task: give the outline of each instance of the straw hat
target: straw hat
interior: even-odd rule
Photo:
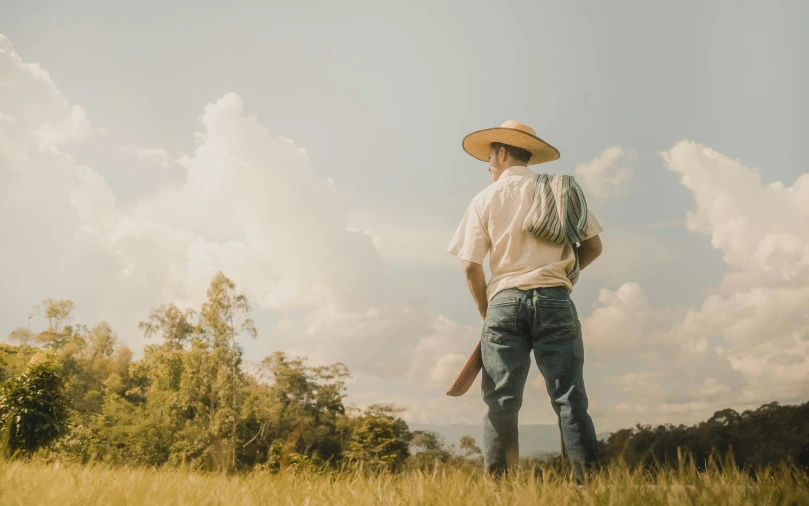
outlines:
[[[524,149],[532,153],[527,165],[531,165],[560,159],[560,154],[557,149],[536,136],[534,129],[526,125],[513,120],[507,120],[498,127],[479,130],[469,134],[463,139],[462,146],[465,151],[477,159],[488,162],[491,142],[499,142]]]

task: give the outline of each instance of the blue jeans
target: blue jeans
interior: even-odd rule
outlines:
[[[530,367],[530,353],[532,349],[538,368],[543,376],[552,406],[557,415],[566,454],[577,477],[582,478],[584,468],[598,468],[598,451],[596,434],[592,420],[587,412],[588,403],[583,380],[583,347],[580,323],[575,306],[565,286],[552,286],[525,290],[512,288],[499,291],[489,303],[481,339],[482,362],[482,395],[488,409],[483,421],[483,450],[485,471],[492,474],[500,474],[519,460],[518,431],[518,413],[522,404],[524,387]]]

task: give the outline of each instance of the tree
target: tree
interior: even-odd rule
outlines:
[[[776,402],[760,406],[757,410],[747,410],[740,414],[731,409],[718,410],[710,419],[693,426],[675,426],[668,424],[655,427],[648,425],[638,425],[634,428],[617,431],[606,440],[599,443],[599,449],[605,463],[619,458],[631,466],[639,464],[651,469],[657,468],[658,463],[668,466],[679,465],[678,453],[686,453],[693,457],[695,465],[700,469],[704,469],[712,455],[724,458],[732,450],[734,462],[741,468],[752,468],[775,465],[782,461],[801,462],[803,447],[809,440],[809,403],[795,406],[781,406]]]
[[[96,359],[100,357],[110,357],[114,353],[117,337],[115,333],[107,322],[101,322],[88,333],[87,337],[88,343],[92,351],[92,356]]]
[[[476,444],[475,439],[467,435],[460,438],[460,449],[464,451],[465,457],[470,458],[482,456],[482,451]]]
[[[345,408],[343,403],[346,379],[351,378],[347,368],[342,362],[324,366],[311,367],[304,364],[304,358],[289,358],[282,352],[276,352],[262,360],[259,370],[260,375],[270,381],[266,394],[275,408],[272,417],[268,422],[277,429],[275,437],[284,438],[296,431],[302,431],[299,439],[296,440],[296,452],[322,461],[337,461],[341,456],[343,447],[342,430],[338,427],[340,419],[345,413]]]
[[[439,462],[445,463],[450,460],[452,456],[451,452],[446,449],[444,445],[442,436],[433,431],[426,431],[418,430],[411,433],[410,446],[417,451],[412,459],[417,467],[424,468],[432,466]]]
[[[59,332],[63,323],[70,319],[74,306],[72,301],[65,299],[55,299],[49,298],[34,307],[34,313],[44,318],[48,321],[48,329]]]
[[[251,309],[246,296],[236,291],[235,284],[219,271],[214,277],[207,292],[208,300],[203,304],[201,313],[204,327],[215,356],[221,361],[220,373],[217,379],[218,388],[222,394],[229,393],[229,403],[225,403],[231,419],[231,465],[234,470],[237,464],[236,455],[239,413],[238,393],[240,389],[241,372],[239,368],[241,361],[242,349],[236,339],[241,336],[255,338],[257,334],[253,321],[249,316]]]
[[[139,323],[139,328],[143,331],[145,336],[149,338],[159,334],[163,337],[166,344],[173,349],[182,349],[187,345],[198,329],[193,322],[197,317],[196,313],[190,309],[183,311],[173,304],[162,305],[151,311],[148,320]]]
[[[44,358],[33,362],[23,374],[4,383],[0,389],[0,428],[3,432],[9,449],[13,452],[18,450],[29,456],[42,447],[46,446],[61,436],[65,432],[69,410],[69,403],[65,391],[65,382],[60,373],[59,367],[51,358]]]
[[[161,335],[164,339],[163,345],[147,345],[143,361],[131,370],[138,395],[147,398],[147,404],[157,403],[167,408],[176,427],[169,462],[189,461],[194,467],[214,468],[225,467],[231,470],[236,468],[241,419],[247,382],[241,369],[242,348],[238,341],[244,337],[254,338],[257,333],[250,315],[250,305],[245,295],[236,291],[235,284],[219,271],[210,283],[206,299],[199,313],[189,310],[181,310],[174,305],[163,305],[151,312],[148,320],[139,324],[147,337]]]
[[[373,469],[385,469],[395,471],[399,470],[409,454],[409,444],[411,437],[407,424],[397,415],[400,410],[390,405],[371,405],[366,411],[360,424],[355,430],[346,455],[356,463],[361,463]]]
[[[33,314],[38,315],[48,321],[48,328],[44,331],[39,333],[35,336],[35,340],[47,348],[58,350],[62,349],[70,340],[73,334],[73,329],[69,326],[61,326],[71,318],[74,305],[72,301],[65,299],[60,300],[49,298],[35,306]]]
[[[8,340],[11,342],[15,342],[24,347],[29,346],[34,342],[34,335],[29,329],[25,328],[18,328],[9,333]]]

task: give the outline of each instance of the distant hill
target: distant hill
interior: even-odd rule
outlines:
[[[560,454],[560,436],[558,427],[554,425],[536,425],[521,425],[519,430],[520,448],[520,456],[525,457],[542,457],[548,454]],[[411,430],[422,430],[435,432],[443,436],[445,445],[455,445],[456,452],[460,445],[459,441],[462,436],[468,435],[474,438],[479,448],[482,444],[482,425],[464,424],[432,425],[414,423],[408,424]]]
[[[560,451],[560,434],[557,425],[538,424],[520,425],[520,453],[521,457],[539,458],[548,455],[558,455]],[[408,424],[411,430],[422,430],[435,432],[443,436],[445,445],[455,445],[456,452],[459,448],[461,437],[468,435],[474,438],[479,448],[482,444],[482,426],[469,424],[434,425],[413,423]],[[608,438],[611,432],[597,434],[599,441]]]
[[[603,441],[608,439],[613,433],[614,432],[602,432],[604,433],[599,433],[597,434],[597,438],[599,441]]]

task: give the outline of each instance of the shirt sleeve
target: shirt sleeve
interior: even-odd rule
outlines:
[[[587,215],[587,219],[585,227],[585,234],[581,241],[589,239],[597,235],[603,231],[603,228],[598,221],[592,212],[588,208]]]
[[[446,250],[464,260],[482,264],[491,247],[491,241],[486,227],[482,220],[481,216],[473,202],[467,209],[463,218],[448,246]]]

